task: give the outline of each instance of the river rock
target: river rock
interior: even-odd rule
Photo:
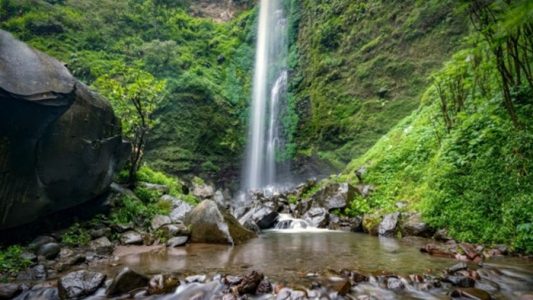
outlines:
[[[4,188],[0,189],[0,209],[2,216],[0,223],[0,230],[9,228],[35,221],[46,214],[72,207],[96,198],[106,192],[112,180],[114,171],[121,167],[129,153],[129,144],[123,144],[119,120],[115,116],[109,103],[73,77],[63,63],[17,40],[8,32],[0,30],[0,113],[0,181]]]
[[[47,243],[41,246],[38,251],[38,255],[44,256],[47,259],[52,259],[56,258],[59,253],[61,249],[59,245],[59,244],[53,242],[51,243]]]
[[[455,286],[460,287],[466,288],[470,288],[475,286],[475,280],[469,277],[457,275],[452,275],[444,277],[444,281],[448,282]]]
[[[395,235],[398,223],[398,218],[399,220],[400,213],[396,212],[391,214],[385,215],[383,219],[379,225],[378,232],[379,236],[392,237]]]
[[[186,215],[190,212],[193,208],[190,204],[177,198],[173,197],[169,195],[165,195],[161,197],[162,202],[163,201],[168,201],[172,203],[172,210],[169,216],[172,222],[179,222],[184,220]]]
[[[401,279],[399,278],[393,277],[389,277],[387,280],[387,288],[393,290],[401,290],[405,288],[405,286]]]
[[[178,278],[172,275],[163,275],[159,274],[161,275],[156,275],[151,278],[148,285],[148,294],[152,295],[157,294],[169,294],[174,292],[176,288],[180,283]]]
[[[47,271],[44,265],[37,265],[20,272],[17,276],[17,280],[20,281],[28,281],[45,280],[48,276],[48,275]]]
[[[194,275],[186,277],[185,280],[186,283],[205,283],[207,279],[207,276],[204,274],[200,274],[198,275]]]
[[[264,277],[265,276],[261,273],[255,271],[251,271],[250,273],[245,275],[242,279],[241,283],[234,287],[233,290],[237,292],[235,293],[239,295],[252,294],[256,294],[257,288],[258,290],[259,284],[263,281]]]
[[[193,181],[193,189],[192,194],[197,197],[201,199],[209,199],[213,198],[214,194],[214,189],[215,191],[214,186],[203,183],[194,183]]]
[[[329,218],[329,214],[327,209],[320,207],[315,207],[313,208],[312,208],[304,214],[303,219],[309,223],[312,226],[320,228],[325,228],[328,226]]]
[[[94,250],[97,254],[102,255],[107,255],[112,253],[114,247],[107,237],[104,237],[106,236],[93,240],[89,243],[89,249]]]
[[[167,239],[177,236],[189,236],[190,234],[190,229],[188,228],[183,224],[170,224],[162,226],[159,230],[159,234],[160,232],[162,236]]]
[[[48,243],[55,243],[56,241],[53,237],[49,236],[39,236],[33,240],[28,246],[29,249],[34,251],[38,251],[41,246]]]
[[[122,234],[121,234],[120,238],[121,244],[128,245],[142,245],[143,243],[143,236],[139,233],[135,231],[128,231]]]
[[[426,223],[422,221],[422,216],[418,213],[414,213],[412,214],[408,214],[401,223],[401,231],[404,236],[420,236],[428,238],[432,236],[434,232]],[[402,216],[403,219],[403,213]]]
[[[491,298],[490,294],[487,292],[483,290],[474,288],[460,288],[455,290],[449,295],[453,298],[469,299],[482,300],[490,300]]]
[[[329,210],[338,209],[343,209],[354,199],[356,190],[353,186],[347,183],[337,184],[339,183],[332,183],[327,185],[312,196],[312,199],[317,206],[323,207]]]
[[[176,247],[185,245],[187,242],[189,238],[188,236],[178,236],[180,237],[176,237],[170,238],[167,242],[167,246],[173,248],[171,247]]]
[[[74,272],[70,273],[65,276],[61,277],[58,282],[58,289],[59,295],[61,299],[81,299],[87,296],[91,295],[101,286],[104,281],[106,276],[101,273],[84,270]]]
[[[149,282],[149,278],[127,267],[121,270],[115,277],[106,291],[106,296],[115,296],[127,293],[134,290],[138,288],[146,287]]]
[[[24,291],[15,298],[13,299],[16,300],[60,300],[58,293],[58,289],[54,287],[41,287],[35,286],[30,289]]]
[[[157,215],[153,217],[151,221],[151,227],[153,230],[157,230],[158,229],[164,225],[170,224],[172,222],[170,217],[168,216],[161,215]]]
[[[2,300],[7,299],[11,299],[13,298],[22,292],[22,288],[21,285],[12,283],[0,283],[0,299]]]
[[[193,209],[186,218],[186,224],[190,225],[191,231],[191,241],[201,243],[211,243],[234,244],[238,244],[243,242],[256,236],[255,233],[243,227],[233,216],[223,209],[219,209],[215,202],[211,200],[204,200]]]

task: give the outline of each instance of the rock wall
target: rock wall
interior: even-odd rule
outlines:
[[[104,193],[111,182],[113,173],[127,156],[130,147],[122,141],[120,124],[108,102],[92,92],[83,84],[74,78],[62,63],[38,51],[15,39],[10,33],[0,30],[0,230],[28,223],[50,213],[86,202]]]

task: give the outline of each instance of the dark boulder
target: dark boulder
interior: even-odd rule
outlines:
[[[38,251],[38,255],[43,256],[47,259],[52,259],[56,258],[59,253],[61,249],[59,245],[59,244],[53,242],[51,243],[47,243],[41,246]]]
[[[210,200],[204,200],[193,209],[188,215],[185,222],[186,224],[190,225],[191,231],[191,241],[199,243],[238,244],[257,236],[255,233],[243,227],[233,216],[223,209],[220,209],[214,201]]]
[[[139,288],[147,287],[149,282],[149,278],[126,267],[119,272],[115,277],[106,291],[106,296],[114,296],[124,294]]]
[[[129,148],[122,140],[120,124],[108,102],[92,92],[84,85],[73,77],[61,62],[38,51],[15,39],[10,33],[0,30],[0,113],[0,230],[17,226],[34,221],[46,214],[72,207],[96,198],[106,192],[111,182],[114,172],[127,156]]]
[[[329,220],[329,214],[327,210],[327,209],[320,207],[316,207],[312,208],[304,214],[303,219],[311,225],[311,226],[319,228],[325,228],[328,226]]]
[[[354,199],[356,191],[355,187],[347,183],[337,184],[339,183],[333,183],[325,186],[312,196],[312,200],[314,201],[317,206],[323,207],[329,210],[338,209],[343,209]]]
[[[21,285],[12,283],[0,283],[0,299],[2,300],[7,299],[11,299],[22,292],[22,288]]]
[[[88,271],[84,270],[74,272],[70,273],[62,277],[58,280],[58,289],[59,295],[61,299],[81,299],[87,296],[91,295],[102,285],[104,281],[106,276],[101,273]]]
[[[490,300],[491,298],[490,294],[487,292],[483,290],[474,288],[459,288],[455,290],[449,295],[453,298],[469,299],[482,300]]]

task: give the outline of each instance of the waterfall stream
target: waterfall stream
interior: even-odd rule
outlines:
[[[288,50],[288,33],[287,22],[283,8],[282,0],[262,0],[260,6],[253,92],[253,97],[250,112],[246,160],[243,173],[242,187],[243,191],[271,188],[279,184],[280,173],[287,173],[287,167],[282,163],[278,162],[278,156],[285,146],[282,120],[281,116],[286,108],[287,88],[287,81],[288,77],[286,65]]]

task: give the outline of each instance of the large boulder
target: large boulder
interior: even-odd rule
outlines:
[[[204,200],[193,209],[188,215],[185,221],[191,228],[191,241],[199,243],[210,243],[233,244],[238,244],[243,242],[256,236],[255,233],[245,228],[230,214],[226,211],[219,208],[215,202],[211,200]]]
[[[397,230],[400,213],[396,212],[391,214],[385,215],[378,228],[378,232],[380,236],[392,237],[396,234]]]
[[[0,105],[0,230],[24,224],[36,220],[46,214],[78,205],[101,195],[107,191],[115,171],[127,156],[130,147],[122,141],[120,124],[108,102],[92,92],[83,84],[74,78],[61,62],[36,50],[17,40],[10,33],[0,30]]]
[[[347,183],[333,183],[327,185],[312,196],[312,198],[317,206],[323,207],[329,210],[338,209],[344,209],[355,197],[356,193],[356,189],[351,185]]]
[[[435,232],[430,226],[423,221],[421,216],[419,213],[405,214],[405,216],[402,212],[401,231],[404,236],[420,236],[428,238],[432,237]]]

